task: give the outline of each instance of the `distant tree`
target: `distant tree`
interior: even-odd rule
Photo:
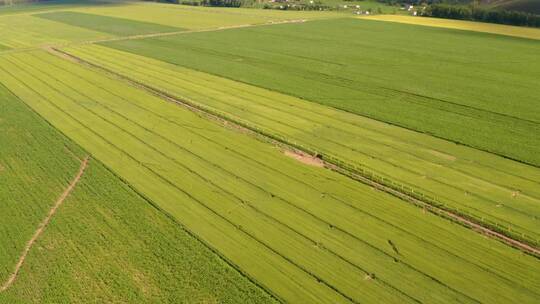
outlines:
[[[537,15],[514,11],[487,9],[474,6],[459,6],[440,4],[435,4],[428,7],[424,13],[424,16],[453,19],[468,20],[503,24],[536,27],[540,27],[540,16]]]

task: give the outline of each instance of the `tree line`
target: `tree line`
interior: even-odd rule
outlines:
[[[537,15],[523,12],[491,9],[483,8],[472,6],[455,6],[443,4],[434,4],[427,7],[423,15],[426,16],[451,19],[455,19],[476,21],[521,26],[540,27],[540,15]]]

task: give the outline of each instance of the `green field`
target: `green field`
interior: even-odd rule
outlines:
[[[226,303],[272,302],[271,298],[184,230],[179,225],[143,199],[96,160],[91,160],[90,165],[78,186],[58,212],[42,237],[34,246],[12,288],[0,295],[0,303],[44,303],[87,302],[82,299],[92,299],[96,302],[123,302],[127,300],[139,303],[148,302],[175,303],[181,302]],[[81,158],[87,153],[60,134],[0,85],[0,140],[3,144],[0,150],[0,213],[2,217],[0,224],[0,286],[10,274],[25,245],[62,191],[77,172]]]
[[[243,9],[232,10],[220,8],[192,7],[176,5],[134,2],[127,4],[122,2],[117,5],[98,5],[92,4],[88,6],[68,5],[53,9],[49,12],[31,11],[25,13],[0,15],[0,44],[10,48],[17,49],[85,42],[94,40],[109,39],[117,37],[186,30],[202,30],[278,22],[302,19],[332,18],[340,14],[313,12],[283,12],[271,10]],[[35,4],[39,6],[46,6],[43,4]]]
[[[97,6],[71,10],[86,13],[141,21],[194,30],[254,24],[258,24],[288,20],[313,19],[324,19],[342,17],[342,14],[330,12],[306,11],[285,11],[271,10],[249,9],[240,8],[236,9],[226,8],[214,8],[164,4],[141,2],[135,2],[129,5],[119,6]]]
[[[36,17],[32,15],[8,15],[4,16],[0,16],[0,43],[7,47],[14,49],[48,45],[55,44],[62,44],[70,42],[81,42],[87,40],[101,39],[114,37],[111,35],[89,30],[60,23]]]
[[[538,105],[539,88],[536,75],[540,65],[538,54],[540,41],[502,37],[485,34],[364,20],[341,19],[301,24],[242,29],[220,33],[209,32],[141,40],[110,42],[108,46],[255,85],[391,123],[498,154],[535,165],[540,165],[540,111]],[[445,50],[460,44],[451,54]],[[511,60],[516,53],[520,54],[520,61]]]
[[[170,32],[180,31],[183,29],[158,24],[119,18],[89,14],[77,12],[64,11],[39,14],[34,16],[74,26],[81,27],[90,30],[121,36],[126,36],[140,34],[165,33]]]
[[[83,3],[70,1],[0,8],[0,115],[0,303],[448,303],[537,303],[540,298],[540,185],[538,81],[540,41],[489,34],[360,19],[340,12],[314,12],[200,7],[142,2]],[[88,156],[90,165],[43,231],[39,228],[72,180]],[[5,285],[27,245],[40,230],[13,285]],[[460,223],[460,215],[480,225],[474,229]],[[512,240],[486,233],[481,228],[502,232]],[[451,212],[443,217],[437,208]]]
[[[540,169],[490,154],[372,120],[311,103],[300,99],[144,57],[95,45],[69,49],[70,53],[110,70],[206,108],[223,114],[237,121],[245,122],[254,127],[330,157],[335,158],[391,180],[401,186],[412,188],[461,213],[468,214],[474,218],[502,227],[507,232],[515,234],[533,242],[540,240],[540,182]]]
[[[481,301],[493,303],[518,299],[522,302],[534,302],[540,279],[534,270],[536,259],[435,216],[327,170],[305,166],[281,154],[274,148],[242,134],[227,130],[188,111],[114,80],[43,52],[33,52],[2,56],[0,80],[37,112],[99,159],[210,245],[279,297],[289,302],[363,302],[446,302],[457,299],[462,302]],[[495,292],[475,288],[474,281],[482,281],[498,287]],[[426,295],[425,289],[437,291]],[[256,254],[257,260],[249,259]]]

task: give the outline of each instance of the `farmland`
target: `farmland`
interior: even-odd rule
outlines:
[[[444,301],[457,297],[465,301],[498,301],[510,294],[527,302],[536,297],[534,287],[539,279],[529,270],[536,261],[492,240],[485,240],[475,233],[450,223],[367,187],[323,169],[301,166],[272,148],[245,135],[224,129],[188,111],[94,72],[43,52],[2,56],[0,63],[2,71],[1,81],[35,110],[129,182],[221,253],[284,300],[294,302],[309,298],[314,302],[376,302],[383,297],[389,301]],[[500,288],[501,294],[489,293],[473,288],[472,279],[492,281]],[[417,291],[421,281],[430,289],[437,289],[436,297]],[[470,275],[464,276],[447,269],[463,269],[463,263],[472,266]],[[243,255],[254,253],[259,257],[256,262]],[[505,280],[497,279],[497,271],[504,271]],[[389,244],[388,240],[399,248],[399,256]],[[516,275],[515,285],[505,281]],[[512,275],[506,269],[521,270]],[[401,280],[402,275],[410,276],[410,280]],[[376,279],[365,279],[376,273]],[[456,240],[450,235],[461,235]]]
[[[340,19],[269,27],[242,29],[220,33],[209,32],[141,40],[131,40],[111,42],[105,45],[277,91],[430,134],[532,164],[540,165],[540,140],[538,136],[540,113],[537,106],[539,92],[536,75],[540,64],[537,54],[540,41],[498,37],[468,32],[461,35],[455,31],[363,20]],[[457,39],[463,46],[451,54],[445,52]],[[522,62],[511,61],[514,52],[520,52]],[[289,55],[303,49],[303,56]],[[444,35],[444,39],[435,39],[433,35]],[[519,78],[520,86],[510,84]],[[415,40],[408,39],[414,30]],[[272,77],[277,72],[282,77]],[[418,83],[418,74],[423,80]],[[468,125],[475,125],[472,131]]]
[[[109,39],[118,37],[153,33],[158,32],[163,33],[186,30],[200,30],[268,23],[302,19],[333,18],[338,15],[332,13],[326,14],[315,12],[279,12],[267,10],[240,9],[232,11],[225,9],[210,10],[206,8],[175,6],[160,4],[139,3],[128,5],[121,4],[115,5],[90,6],[82,8],[75,6],[62,7],[45,12],[39,11],[35,12],[0,15],[0,44],[13,49],[17,49],[60,44],[79,43],[86,41]]]
[[[42,238],[36,243],[12,288],[0,295],[0,303],[62,303],[81,297],[103,302],[121,301],[127,299],[138,302],[173,302],[177,299],[227,302],[232,303],[256,301],[271,303],[271,298],[206,248],[169,218],[160,213],[98,162],[91,159],[90,165],[77,188],[60,209]],[[1,86],[0,91],[0,140],[2,144],[0,151],[0,192],[2,221],[0,221],[0,286],[11,272],[25,244],[79,167],[80,159],[87,153],[59,133]],[[164,255],[155,255],[157,249]]]
[[[540,170],[538,166],[538,120],[536,40],[347,17],[342,13],[196,7],[136,2],[83,5],[71,2],[0,15],[0,201],[0,242],[0,289],[16,268],[16,280],[0,292],[0,303],[411,303],[536,303],[540,297],[539,244],[540,236]],[[513,53],[523,62],[499,63]],[[16,267],[22,251],[27,253],[21,268]]]
[[[540,239],[539,228],[540,169],[503,158],[393,126],[314,104],[297,98],[144,57],[93,45],[69,49],[67,51],[82,59],[176,96],[230,117],[234,120],[245,122],[270,134],[274,134],[327,156],[335,158],[370,172],[377,173],[401,185],[412,188],[431,197],[450,208],[501,227],[506,230],[510,229],[534,242]],[[112,45],[135,45],[130,41],[106,43]],[[491,176],[497,176],[497,180],[491,180]],[[395,158],[397,152],[401,157]]]

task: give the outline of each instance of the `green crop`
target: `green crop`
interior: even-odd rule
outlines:
[[[219,32],[196,33],[151,39],[109,42],[108,46],[277,91],[418,131],[536,165],[540,165],[540,113],[538,105],[540,90],[538,80],[540,41],[472,32],[356,19],[338,19]]]
[[[537,260],[505,245],[418,209],[395,198],[325,169],[305,166],[287,157],[271,146],[240,133],[226,129],[191,112],[119,81],[44,52],[27,52],[0,56],[0,81],[31,107],[168,213],[257,282],[285,301],[305,303],[388,302],[472,302],[505,303],[511,301],[535,303],[540,279],[537,269]],[[477,282],[481,283],[492,288],[478,288]]]
[[[273,302],[269,295],[256,286],[167,216],[143,199],[121,180],[93,158],[78,185],[60,208],[44,232],[31,249],[15,282],[8,290],[0,293],[0,303],[102,303],[121,302],[144,303],[268,303]],[[52,206],[77,171],[85,152],[70,140],[60,134],[44,120],[0,85],[0,236],[0,287],[11,273],[24,247]]]
[[[77,12],[65,11],[58,12],[53,12],[34,15],[36,17],[63,23],[73,26],[81,27],[87,29],[119,36],[125,36],[141,34],[148,34],[180,31],[183,29],[158,24],[127,19]]]
[[[297,98],[192,70],[142,56],[93,45],[69,49],[67,50],[78,57],[182,99],[246,124],[254,129],[276,136],[310,151],[316,151],[331,160],[335,159],[346,166],[352,166],[354,170],[377,175],[388,180],[393,187],[408,193],[417,194],[435,204],[441,204],[446,208],[468,216],[534,243],[540,240],[539,218],[540,214],[540,169],[487,153],[363,117],[315,104]]]

